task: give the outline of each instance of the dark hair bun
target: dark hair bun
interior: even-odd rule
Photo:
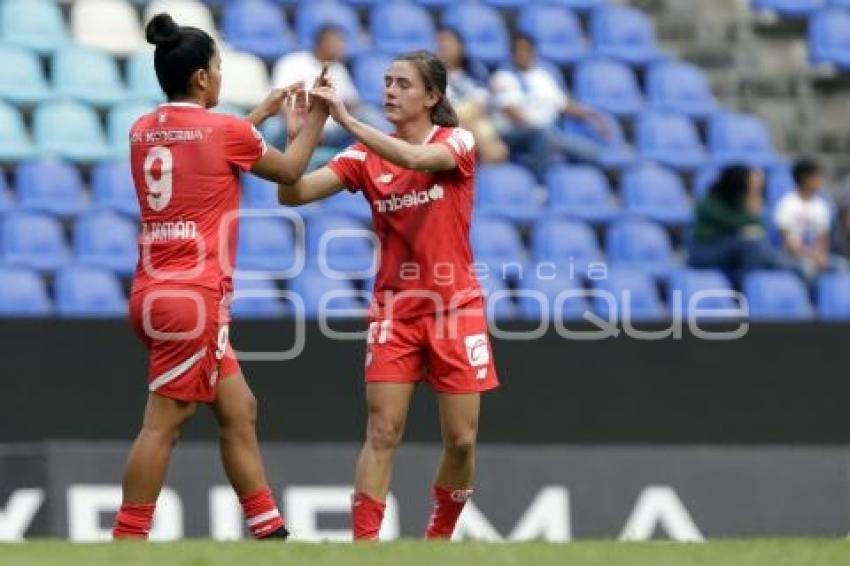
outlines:
[[[168,49],[172,48],[180,42],[181,37],[180,28],[168,13],[160,13],[153,17],[147,25],[145,32],[147,41],[161,48]]]

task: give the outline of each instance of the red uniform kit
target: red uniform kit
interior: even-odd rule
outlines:
[[[218,379],[240,372],[228,340],[229,303],[232,292],[231,274],[236,251],[239,199],[239,173],[250,169],[266,152],[265,142],[250,122],[228,115],[212,113],[195,104],[165,103],[135,122],[130,132],[131,168],[142,215],[142,228],[139,240],[139,258],[130,301],[130,315],[134,330],[150,351],[148,379],[150,390],[170,398],[206,402],[214,401]]]
[[[374,296],[370,307],[366,377],[367,382],[417,382],[425,379],[436,391],[452,393],[482,392],[497,387],[498,382],[489,341],[482,291],[472,269],[473,260],[469,238],[473,202],[475,165],[474,142],[471,133],[462,129],[435,126],[426,142],[444,144],[455,157],[457,168],[431,173],[401,168],[383,159],[360,144],[355,144],[336,156],[328,165],[351,191],[361,190],[371,205],[374,229],[380,241],[381,263],[376,279]]]

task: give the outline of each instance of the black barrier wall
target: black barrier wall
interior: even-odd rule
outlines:
[[[790,444],[829,444],[850,442],[850,383],[845,370],[850,359],[845,337],[850,335],[850,326],[784,324],[752,327],[742,339],[724,342],[700,340],[687,332],[681,340],[645,341],[626,336],[599,341],[567,340],[552,329],[534,341],[495,339],[493,348],[504,387],[486,397],[481,430],[482,442],[598,444]],[[124,321],[28,321],[0,320],[0,347],[5,375],[0,400],[0,442],[28,442],[49,439],[130,439],[139,424],[146,395],[144,351]],[[302,354],[291,361],[244,361],[242,366],[260,402],[260,436],[267,441],[308,442],[359,442],[364,424],[362,373],[365,342],[328,339],[316,323],[305,328]],[[238,351],[285,350],[296,342],[292,321],[236,322],[231,336]],[[424,387],[417,395],[406,435],[407,440],[430,442],[439,440],[433,397]],[[184,435],[188,440],[215,439],[213,419],[202,410]],[[362,325],[351,322],[333,328],[354,331]]]

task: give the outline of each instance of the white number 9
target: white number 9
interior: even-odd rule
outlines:
[[[172,197],[173,183],[173,157],[171,152],[167,147],[159,146],[155,146],[150,149],[145,159],[143,169],[148,192],[147,201],[152,210],[159,212],[163,210],[169,203]],[[159,160],[161,163],[159,179],[154,178],[152,171],[154,164]]]

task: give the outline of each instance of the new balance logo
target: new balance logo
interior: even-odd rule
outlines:
[[[390,173],[384,173],[377,178],[378,183],[386,184],[390,183],[393,179],[394,175]]]
[[[440,185],[435,185],[427,190],[410,192],[401,196],[394,194],[388,198],[374,201],[373,203],[379,213],[395,212],[407,208],[413,208],[429,204],[434,201],[442,200],[445,195],[444,188]]]

